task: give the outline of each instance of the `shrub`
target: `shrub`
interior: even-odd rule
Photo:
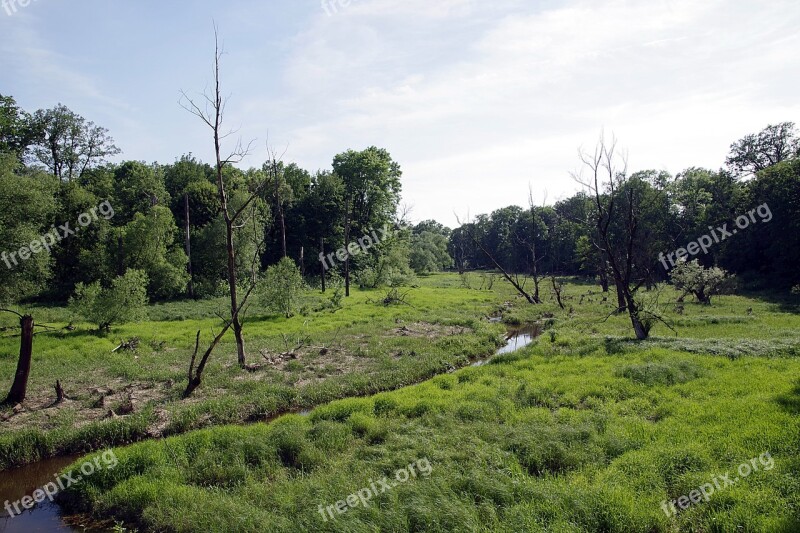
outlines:
[[[284,257],[275,265],[268,268],[264,278],[262,294],[262,300],[268,308],[283,314],[288,318],[294,315],[299,297],[304,287],[304,283],[301,273],[292,259]]]
[[[73,297],[69,301],[69,307],[73,313],[98,326],[99,331],[109,331],[113,324],[125,323],[138,320],[144,317],[148,301],[147,292],[148,278],[145,272],[139,270],[129,269],[126,274],[115,279],[110,288],[102,288],[98,281],[88,285],[77,283]]]
[[[710,304],[712,296],[732,291],[734,279],[727,271],[717,267],[705,268],[696,260],[683,262],[670,272],[670,278],[675,287],[684,292],[684,295],[693,294],[699,303]]]

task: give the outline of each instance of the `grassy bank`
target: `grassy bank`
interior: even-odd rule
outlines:
[[[491,293],[460,288],[455,275],[430,278],[432,300],[481,298],[474,311],[501,310],[506,322],[542,324],[545,334],[525,350],[494,360],[490,365],[439,375],[421,384],[368,397],[343,399],[314,409],[308,416],[289,415],[269,424],[208,429],[117,450],[121,463],[117,469],[94,476],[65,495],[64,502],[72,509],[116,518],[145,531],[567,531],[796,531],[800,526],[800,362],[800,318],[791,304],[753,296],[722,297],[709,307],[690,303],[664,305],[665,317],[676,331],[658,325],[651,341],[632,342],[626,316],[609,316],[609,304],[594,286],[574,282],[567,286],[564,311],[551,301],[536,307],[522,303],[504,284],[496,284]],[[366,506],[346,499],[422,460],[431,465],[430,476],[417,475],[369,499]],[[700,500],[668,516],[663,502],[689,496],[725,476],[739,479],[732,485],[721,484],[707,502]],[[745,478],[736,471],[743,463],[759,467]],[[660,296],[665,303],[676,296],[667,291]],[[758,460],[770,457],[770,468]]]
[[[608,353],[603,342],[584,343],[581,356],[564,354],[564,349],[543,338],[537,345],[483,367],[470,368],[411,387],[362,399],[346,399],[315,409],[309,417],[290,415],[268,425],[219,428],[117,450],[121,466],[95,476],[71,490],[66,499],[74,508],[114,516],[149,531],[633,531],[797,531],[800,526],[800,381],[800,362],[790,358],[726,358],[648,347],[624,353]],[[326,521],[319,509],[340,501],[424,457],[431,465],[430,476],[413,478],[375,497],[366,507],[359,504]],[[669,518],[661,502],[687,495],[720,475],[738,476],[737,467],[768,452],[774,463],[769,470],[762,468]]]

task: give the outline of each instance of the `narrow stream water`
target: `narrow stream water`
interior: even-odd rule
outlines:
[[[533,323],[517,327],[508,327],[508,331],[505,338],[505,344],[497,350],[493,356],[474,362],[471,366],[475,367],[482,366],[490,362],[494,357],[505,354],[512,353],[523,348],[528,345],[541,335],[544,331],[542,325]]]
[[[0,511],[0,533],[57,533],[79,531],[65,523],[61,516],[59,507],[47,499],[26,511],[19,502],[24,497],[33,495],[34,491],[55,480],[58,474],[78,458],[74,456],[48,459],[20,468],[0,473],[0,503],[3,507]],[[9,508],[13,514],[9,514]],[[16,509],[22,512],[18,514]]]
[[[110,529],[96,525],[90,526],[84,523],[75,523],[81,519],[74,517],[66,518],[62,516],[59,506],[46,500],[29,510],[25,510],[20,514],[11,517],[4,504],[8,503],[12,510],[14,504],[55,479],[58,473],[77,460],[77,456],[47,459],[21,468],[0,472],[0,511],[0,533],[75,533],[79,532],[98,533],[109,533]],[[492,356],[473,363],[475,367],[485,365],[496,356],[514,352],[526,346],[543,333],[543,327],[537,323],[519,327],[510,327],[505,338],[505,344]],[[308,414],[308,409],[298,414]]]

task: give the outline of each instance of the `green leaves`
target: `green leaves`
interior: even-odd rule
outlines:
[[[77,283],[74,295],[69,302],[69,307],[73,313],[97,325],[100,331],[109,331],[112,325],[139,320],[144,317],[148,301],[147,294],[148,277],[143,271],[131,269],[123,276],[117,277],[112,283],[111,287],[107,289],[102,288],[99,282],[86,285],[82,283]]]
[[[297,301],[304,287],[304,281],[298,268],[292,259],[284,257],[275,265],[268,268],[263,280],[262,299],[267,307],[290,318],[294,313]]]

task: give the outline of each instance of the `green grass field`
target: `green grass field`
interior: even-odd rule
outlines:
[[[216,350],[205,373],[203,386],[188,400],[181,400],[197,330],[206,344],[221,325],[214,312],[224,308],[223,300],[159,305],[149,309],[152,321],[116,327],[106,336],[95,334],[89,324],[76,324],[75,331],[48,332],[36,336],[28,398],[21,413],[15,414],[10,407],[0,411],[4,431],[0,437],[0,469],[28,463],[47,456],[80,452],[217,425],[263,421],[282,413],[309,408],[339,398],[367,395],[408,385],[468,364],[472,360],[492,354],[500,341],[503,328],[482,319],[495,308],[496,295],[487,291],[465,291],[458,288],[457,278],[437,277],[424,279],[408,296],[409,305],[387,306],[377,304],[386,291],[356,291],[343,309],[312,311],[322,307],[319,296],[309,293],[304,304],[309,310],[290,319],[259,315],[255,308],[245,323],[245,336],[251,363],[259,368],[253,372],[243,372],[237,365],[232,334]],[[0,340],[0,375],[13,377],[17,359],[19,338],[9,330]],[[70,321],[66,309],[37,307],[31,311],[38,322],[62,328]],[[70,400],[52,408],[55,381],[60,379]],[[140,338],[138,351],[112,351],[122,340]],[[133,408],[133,413],[117,417],[109,413],[124,413]],[[1,326],[14,326],[10,317]]]
[[[196,398],[180,400],[193,333],[200,327],[210,336],[215,302],[164,305],[151,309],[151,322],[121,327],[105,338],[87,333],[85,324],[70,334],[39,336],[32,385],[35,396],[48,396],[50,383],[60,378],[77,397],[54,412],[33,409],[10,418],[26,417],[26,423],[0,436],[0,456],[6,466],[69,450],[97,449],[153,436],[169,436],[115,449],[120,465],[96,474],[62,495],[68,509],[123,521],[129,529],[160,531],[800,531],[800,317],[795,303],[758,296],[721,296],[712,306],[674,305],[675,295],[666,289],[659,299],[675,332],[658,324],[650,341],[633,343],[627,317],[613,316],[597,287],[575,281],[567,286],[566,311],[549,300],[542,306],[529,306],[498,280],[491,291],[462,288],[457,275],[423,277],[405,305],[386,307],[375,303],[383,292],[357,292],[339,312],[313,311],[291,319],[252,318],[245,331],[253,363],[262,350],[271,358],[300,343],[296,359],[269,365],[251,375],[236,368],[233,345],[222,345]],[[120,388],[114,383],[146,385],[162,393],[143,397],[132,414],[107,420],[78,418],[92,409],[92,388]],[[539,323],[545,331],[531,346],[476,368],[468,363],[495,350],[504,328],[485,318],[500,311],[509,324]],[[335,505],[422,459],[430,464],[430,475],[417,475],[339,513]],[[670,516],[661,509],[665,500],[676,500],[725,475],[738,481]],[[4,338],[0,368],[4,376],[12,374],[14,338]],[[136,335],[143,340],[138,353],[109,353],[121,340]],[[291,414],[271,422],[243,425],[281,412],[316,406],[308,415]],[[60,309],[40,309],[41,316],[58,324],[68,321]],[[746,477],[736,471],[745,462],[756,469]],[[769,469],[757,459],[771,458]]]

